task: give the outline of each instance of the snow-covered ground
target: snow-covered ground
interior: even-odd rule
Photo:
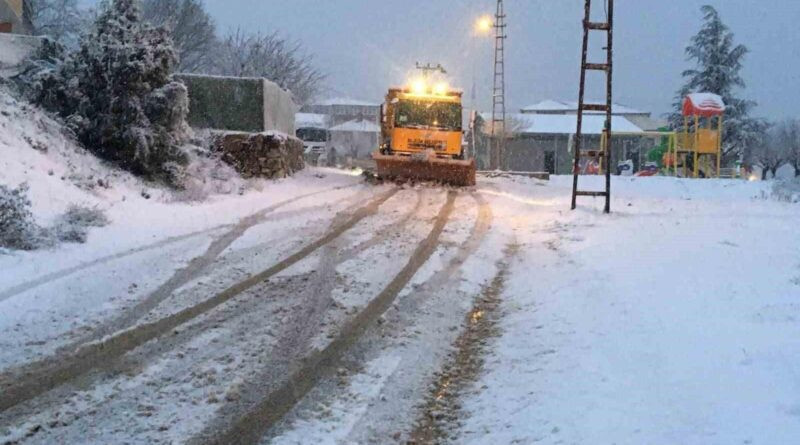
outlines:
[[[454,387],[457,411],[440,419],[448,434],[440,440],[456,443],[642,443],[665,444],[792,443],[800,432],[800,238],[800,206],[773,194],[772,183],[661,178],[614,178],[613,215],[602,215],[600,201],[586,198],[575,213],[568,210],[571,177],[555,177],[549,182],[517,177],[481,178],[477,188],[450,192],[436,187],[369,186],[347,172],[312,168],[290,179],[262,184],[261,189],[190,203],[140,195],[143,185],[132,178],[119,179],[111,189],[73,190],[55,174],[38,173],[34,200],[53,195],[53,207],[82,198],[106,207],[113,224],[90,232],[88,243],[0,256],[0,388],[6,372],[32,379],[41,368],[18,368],[61,353],[69,364],[71,349],[129,329],[156,330],[157,336],[111,356],[108,370],[83,373],[79,385],[57,385],[0,413],[0,441],[23,439],[23,443],[185,442],[243,419],[310,354],[338,347],[338,335],[356,335],[343,351],[336,372],[315,376],[313,386],[263,438],[263,443],[401,443],[413,437],[433,388],[441,384],[441,369],[464,365],[452,361],[461,335],[475,319],[475,302],[490,288],[497,292],[496,332],[483,339],[479,373]],[[173,327],[159,324],[221,295],[226,298]],[[379,294],[392,303],[386,313],[370,313],[370,304]],[[349,328],[351,319],[368,313],[363,332]],[[31,166],[42,165],[42,153],[28,147]],[[493,282],[502,262],[508,271],[500,286]],[[441,217],[447,220],[440,235],[435,228]],[[425,263],[412,265],[416,255],[424,255]],[[398,278],[412,266],[410,279]],[[52,192],[66,185],[64,196]]]
[[[522,248],[519,260],[514,263],[503,299],[502,335],[493,343],[485,372],[463,403],[467,417],[457,441],[466,443],[767,444],[797,443],[800,431],[800,206],[771,201],[765,184],[734,181],[697,181],[662,178],[615,180],[614,214],[607,217],[585,207],[573,213],[564,210],[568,179],[556,178],[545,188],[523,183],[497,183],[505,195],[495,200],[495,211],[513,219]]]
[[[466,263],[462,275],[489,279],[499,246],[509,242],[519,246],[501,296],[500,336],[488,343],[483,374],[459,393],[457,420],[444,424],[447,434],[439,440],[455,443],[571,443],[666,444],[793,443],[800,434],[800,364],[800,252],[800,207],[772,199],[770,184],[735,181],[699,181],[664,178],[614,178],[614,215],[600,214],[601,201],[583,200],[578,212],[567,211],[571,178],[555,177],[549,182],[505,177],[480,182],[478,190],[490,202],[494,216],[491,233],[475,256],[490,255]],[[401,443],[410,437],[414,422],[431,413],[419,413],[426,391],[439,375],[427,369],[441,364],[435,340],[421,333],[428,329],[440,338],[451,320],[400,329],[395,340],[380,342],[373,353],[362,352],[363,368],[350,375],[345,372],[309,396],[289,419],[273,443]],[[424,320],[438,309],[417,307],[412,317]],[[417,394],[402,386],[398,382],[417,383]],[[428,372],[428,379],[421,390],[417,374]],[[442,294],[436,303],[448,301]]]

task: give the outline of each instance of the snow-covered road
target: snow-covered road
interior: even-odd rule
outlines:
[[[319,169],[269,186],[265,190],[197,205],[155,203],[126,220],[121,206],[113,225],[94,232],[86,246],[0,257],[0,443],[404,443],[409,440],[463,443],[790,443],[800,432],[800,206],[774,201],[764,183],[615,178],[614,214],[606,216],[588,199],[577,212],[567,211],[571,178],[555,177],[549,182],[517,177],[483,178],[475,189],[454,190],[432,187],[369,186],[357,177]],[[159,215],[143,226],[148,210]]]

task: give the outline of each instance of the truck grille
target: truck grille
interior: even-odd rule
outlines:
[[[409,139],[408,144],[409,148],[416,150],[424,150],[445,151],[447,147],[446,142],[442,141],[431,140],[415,139]]]

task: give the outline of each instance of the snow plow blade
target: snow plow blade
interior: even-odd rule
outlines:
[[[392,180],[409,180],[434,181],[456,186],[476,186],[476,165],[474,160],[460,160],[436,158],[437,157],[417,158],[412,156],[398,155],[385,155],[375,151],[372,156],[377,165],[377,173],[379,177]]]

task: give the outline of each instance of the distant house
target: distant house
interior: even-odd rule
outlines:
[[[26,34],[30,34],[33,28],[30,19],[30,6],[28,0],[0,0],[0,33]]]
[[[304,113],[327,115],[331,126],[339,125],[353,120],[379,122],[381,105],[380,103],[346,98],[335,98],[320,101],[310,105],[305,106],[301,111]]]
[[[574,158],[572,150],[575,144],[576,115],[565,110],[561,113],[553,112],[511,114],[507,116],[507,127],[510,134],[502,157],[501,170],[514,171],[544,171],[553,174],[568,174],[572,172]],[[612,168],[616,168],[618,161],[631,159],[637,171],[647,160],[647,153],[655,146],[653,138],[644,137],[644,129],[631,122],[627,116],[615,114],[612,118],[612,127],[615,132],[626,133],[612,139]],[[605,123],[605,115],[589,114],[583,117],[583,147],[588,150],[600,148],[600,139]],[[476,144],[477,160],[480,168],[488,168],[488,128],[484,125]],[[485,122],[491,118],[489,114],[481,114],[481,120]]]
[[[348,157],[354,159],[368,159],[372,152],[378,148],[381,129],[379,124],[371,119],[355,119],[329,128],[330,136],[329,146],[335,149],[338,156]]]

